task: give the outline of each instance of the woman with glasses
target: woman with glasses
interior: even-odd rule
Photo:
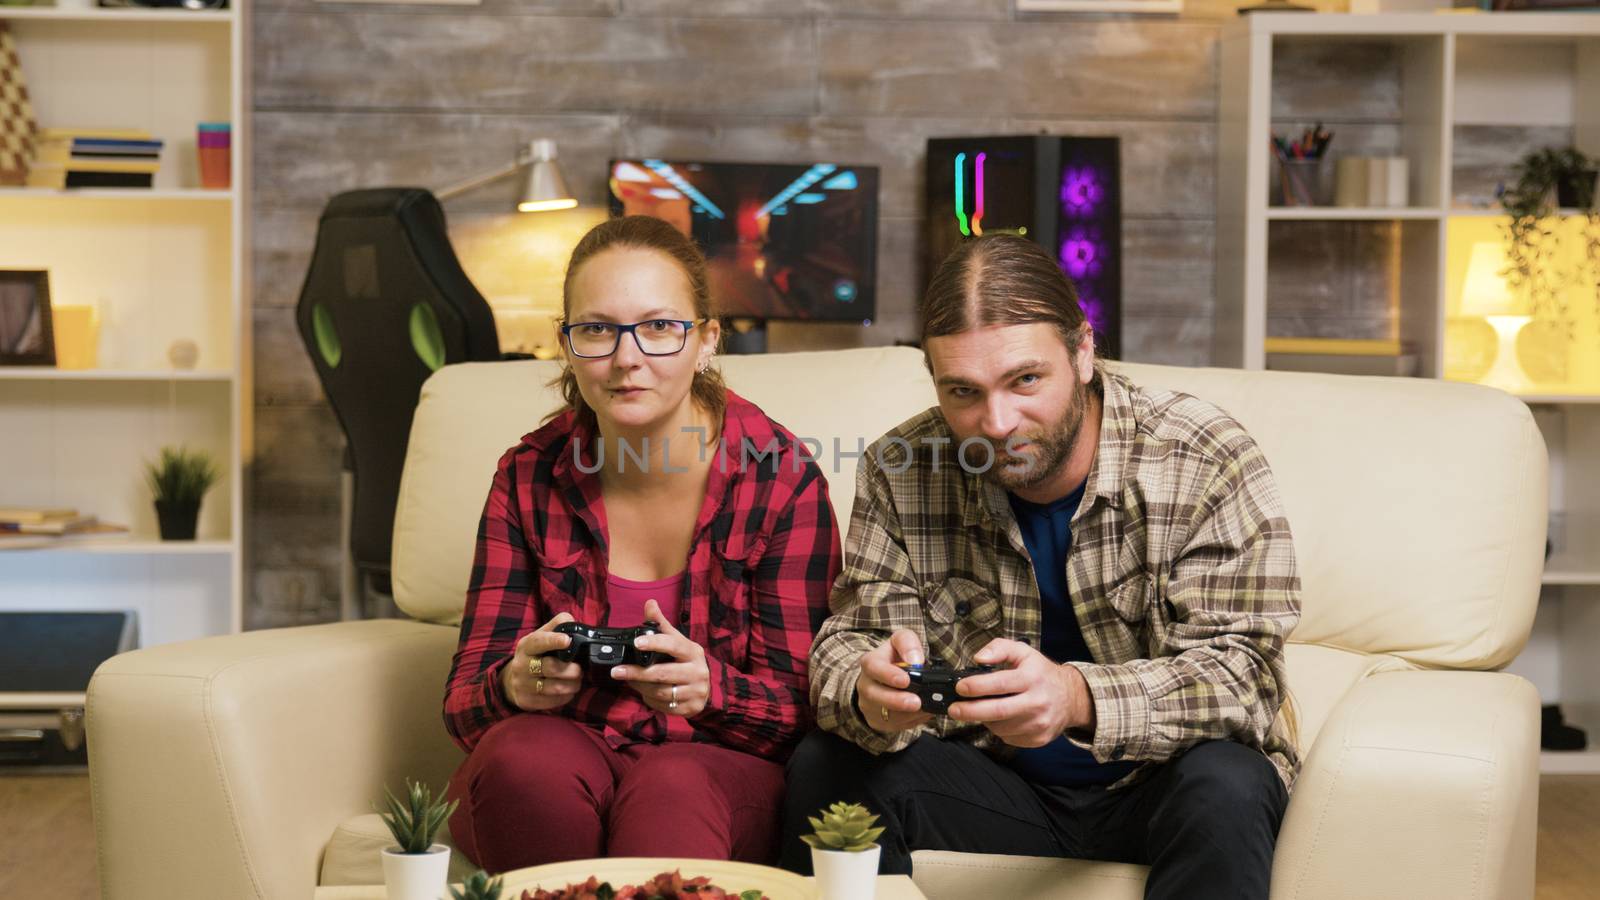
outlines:
[[[839,540],[824,476],[792,434],[726,387],[711,364],[720,332],[710,308],[705,260],[691,241],[662,220],[634,215],[606,222],[589,232],[574,249],[565,278],[560,386],[567,405],[502,457],[489,491],[445,704],[446,727],[468,755],[449,788],[461,802],[451,821],[452,836],[466,856],[490,871],[600,856],[708,858],[768,862],[774,855],[783,785],[783,759],[811,724],[806,661],[840,562]],[[652,664],[559,658],[573,638],[556,627],[569,622],[625,629],[651,622],[657,632],[634,643],[660,658]]]

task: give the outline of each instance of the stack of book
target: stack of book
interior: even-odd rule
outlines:
[[[120,534],[126,532],[126,528],[99,522],[95,516],[83,514],[73,508],[12,507],[0,509],[0,548],[26,538],[47,538],[62,539],[79,536]]]
[[[154,138],[147,132],[135,130],[53,128],[41,130],[36,139],[36,158],[28,174],[28,186],[52,188],[150,188],[159,169],[163,141]]]

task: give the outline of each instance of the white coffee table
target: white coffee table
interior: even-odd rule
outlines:
[[[618,885],[638,882],[664,871],[680,870],[687,877],[708,876],[719,886],[732,891],[760,888],[775,900],[798,898],[815,898],[815,880],[779,870],[742,864],[702,860],[640,859],[596,859],[553,864],[505,872],[502,900],[519,900],[522,891],[537,886],[551,888],[581,881],[591,874]],[[875,900],[927,900],[908,875],[878,876]],[[386,900],[386,890],[382,885],[317,887],[313,900]]]

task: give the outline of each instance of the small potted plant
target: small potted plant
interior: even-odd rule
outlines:
[[[450,854],[448,846],[434,842],[436,834],[456,808],[458,801],[435,800],[430,788],[420,783],[413,784],[407,780],[407,800],[403,803],[385,786],[388,810],[380,815],[398,844],[382,851],[383,868],[389,897],[393,900],[438,900],[446,892]]]
[[[209,454],[169,446],[162,448],[159,463],[146,463],[146,477],[154,498],[161,539],[166,540],[194,540],[200,506],[204,495],[218,481],[218,472]]]
[[[500,900],[503,887],[503,876],[491,880],[485,871],[480,869],[467,878],[459,891],[455,887],[450,888],[450,897],[454,900]]]
[[[811,848],[813,868],[820,896],[835,900],[873,900],[881,850],[876,841],[885,829],[873,826],[878,817],[862,805],[837,802],[808,819],[815,832],[801,837]]]

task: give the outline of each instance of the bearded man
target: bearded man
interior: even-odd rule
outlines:
[[[940,266],[922,303],[923,344],[939,403],[881,437],[862,459],[843,567],[811,654],[811,695],[821,730],[806,738],[788,762],[783,865],[807,873],[806,815],[839,799],[864,802],[883,818],[881,872],[911,873],[911,851],[929,849],[1109,860],[1150,865],[1146,898],[1267,898],[1275,840],[1298,766],[1284,670],[1284,642],[1299,619],[1299,585],[1290,530],[1267,460],[1243,426],[1211,404],[1180,393],[1142,388],[1095,360],[1093,333],[1069,280],[1040,246],[1009,234],[964,243]],[[929,709],[910,682],[937,663],[957,669],[987,664],[993,671],[959,679],[947,710]]]

